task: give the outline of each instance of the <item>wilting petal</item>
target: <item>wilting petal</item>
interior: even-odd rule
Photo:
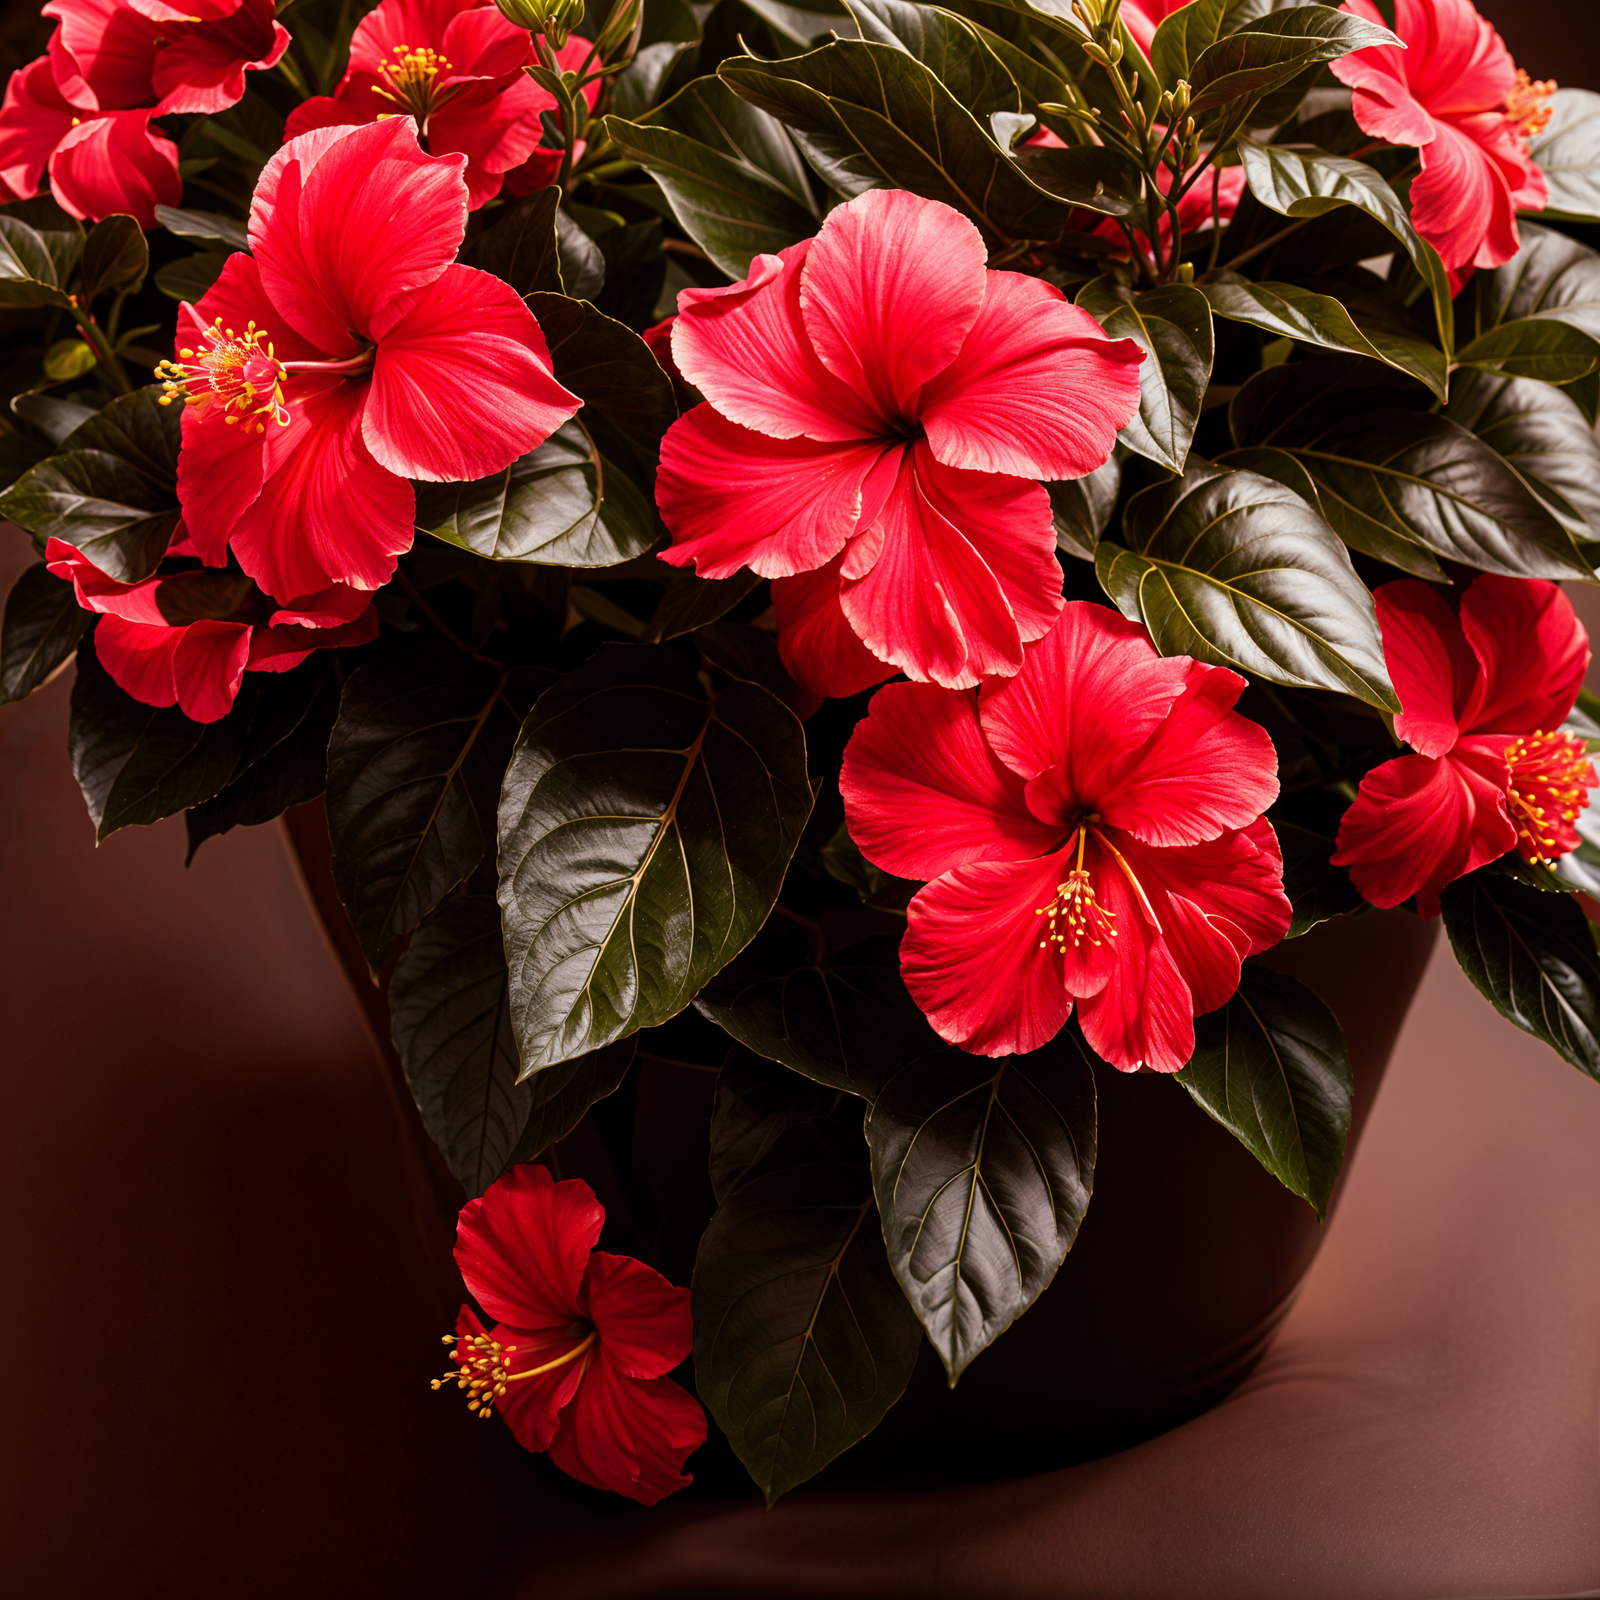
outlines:
[[[180,635],[173,657],[173,674],[179,707],[191,720],[205,724],[217,720],[231,711],[250,653],[252,629],[248,624],[223,620],[201,620],[174,631]]]
[[[596,1251],[590,1256],[580,1292],[580,1308],[598,1331],[604,1361],[629,1378],[646,1379],[663,1376],[690,1356],[693,1340],[688,1290],[672,1284],[653,1269],[634,1259]]]
[[[234,105],[244,95],[246,70],[265,70],[275,65],[290,44],[290,32],[273,19],[273,0],[245,0],[231,15],[220,19],[170,27],[164,47],[157,53],[153,77],[154,92],[161,97],[160,112],[213,113]]]
[[[953,694],[929,684],[894,684],[872,697],[868,716],[857,725],[846,752],[839,780],[852,840],[881,869],[905,878],[932,879],[956,866],[977,861],[1005,862],[1040,857],[1060,847],[1062,828],[1041,823],[1026,810],[1021,780],[992,755],[979,725],[976,694]]]
[[[1570,601],[1555,583],[1485,574],[1473,580],[1462,598],[1460,628],[1481,669],[1461,719],[1462,727],[1473,732],[1517,734],[1559,728],[1574,704],[1590,660],[1589,638]]]
[[[867,482],[886,449],[880,442],[824,443],[808,439],[775,439],[730,422],[707,403],[675,421],[663,441],[656,491],[657,505],[674,541],[660,558],[680,567],[693,563],[702,578],[728,577],[747,565],[764,577],[786,577],[820,567],[837,555],[857,528]]]
[[[19,198],[30,198],[37,193],[48,162],[60,141],[82,115],[81,110],[65,99],[56,84],[49,57],[41,57],[11,75],[0,110],[0,181]]]
[[[840,601],[841,554],[819,569],[771,581],[772,602],[778,630],[778,650],[787,672],[798,682],[816,694],[841,698],[853,695],[895,674],[896,668],[873,655],[861,641],[845,617]]]
[[[286,428],[267,424],[264,455],[265,475],[259,495],[236,522],[230,540],[240,565],[271,596],[307,594],[339,582],[375,590],[392,576],[397,558],[413,541],[414,494],[408,482],[375,462],[362,439],[362,417],[368,386],[335,378],[300,376],[287,389],[291,421]]]
[[[704,1410],[680,1385],[665,1377],[644,1380],[628,1377],[610,1365],[602,1345],[600,1357],[591,1364],[571,1404],[562,1411],[557,1432],[549,1447],[550,1460],[568,1475],[592,1487],[612,1491],[649,1506],[693,1482],[683,1471],[684,1462],[705,1441],[707,1426]]]
[[[548,348],[537,322],[513,287],[490,274],[457,265],[449,267],[378,344],[370,398],[363,421],[363,437],[375,460],[400,476],[435,481],[461,481],[487,477],[534,449],[577,412],[582,402],[558,384],[550,369]]]
[[[1470,702],[1480,669],[1456,614],[1438,590],[1418,580],[1401,580],[1381,585],[1374,594],[1386,663],[1403,709],[1395,718],[1396,733],[1423,756],[1441,755],[1453,747],[1463,725],[1460,720]]]
[[[1380,766],[1362,778],[1357,798],[1342,818],[1333,863],[1347,867],[1355,886],[1370,903],[1382,907],[1397,906],[1414,894],[1423,916],[1438,914],[1440,889],[1455,879],[1499,857],[1514,846],[1517,834],[1507,815],[1506,793],[1509,780],[1502,739],[1466,738],[1439,759],[1407,754]]]
[[[1047,922],[1039,912],[1053,901],[1057,885],[1072,865],[1065,852],[1030,861],[966,864],[934,880],[914,897],[908,909],[908,928],[901,945],[902,974],[910,993],[940,1036],[972,1053],[990,1056],[1033,1051],[1052,1039],[1071,1014],[1071,998],[1063,986],[1060,950],[1046,939]]]
[[[775,255],[757,255],[744,282],[718,289],[687,289],[680,292],[671,348],[681,371],[728,420],[777,439],[806,438],[837,443],[887,435],[884,416],[824,366],[814,349],[802,315],[800,300],[801,271],[814,241],[804,241]]]
[[[455,1258],[470,1293],[495,1320],[525,1329],[564,1328],[578,1315],[578,1296],[588,1258],[598,1239],[604,1215],[589,1186],[580,1180],[553,1181],[547,1169],[534,1164],[518,1164],[480,1198],[469,1200],[460,1212]]]
[[[433,158],[421,150],[411,118],[397,116],[359,128],[325,127],[308,132],[284,145],[264,168],[252,202],[249,231],[263,286],[281,315],[329,356],[353,356],[363,341],[380,341],[454,260],[464,234],[467,206],[463,156]]]
[[[907,423],[917,415],[917,392],[955,359],[984,302],[987,252],[977,228],[953,209],[902,190],[872,190],[830,212],[805,259],[799,288],[805,328],[820,360],[885,419]],[[721,400],[707,388],[708,397],[721,406]]]
[[[1141,348],[1130,339],[1109,339],[1094,318],[1041,280],[1014,273],[990,271],[982,310],[955,360],[925,386],[918,408],[932,452],[948,466],[1036,479],[1077,479],[1108,460],[1117,434],[1139,409]]]
[[[150,110],[128,110],[88,119],[64,134],[49,163],[51,191],[62,208],[81,220],[95,221],[117,212],[130,215],[147,231],[155,226],[155,206],[180,204],[182,195],[177,146],[152,130]]]

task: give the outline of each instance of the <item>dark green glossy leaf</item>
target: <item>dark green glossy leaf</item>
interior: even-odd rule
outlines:
[[[1162,654],[1183,654],[1286,684],[1337,690],[1389,711],[1400,709],[1386,671],[1371,595],[1351,567],[1347,553],[1319,514],[1283,483],[1251,472],[1222,468],[1192,456],[1182,481],[1154,486],[1134,497],[1124,513],[1123,529],[1131,550],[1102,542],[1095,557],[1100,582],[1128,618],[1145,623]]]
[[[996,112],[1016,114],[1023,110],[1019,86],[997,57],[982,41],[977,30],[963,18],[934,6],[908,3],[904,0],[846,0],[863,40],[904,50],[921,63],[983,124]]]
[[[1457,349],[1456,364],[1461,367],[1496,370],[1512,376],[1558,385],[1574,382],[1600,370],[1600,342],[1578,327],[1556,318],[1532,317],[1502,322]]]
[[[230,251],[249,251],[248,227],[244,221],[213,212],[157,206],[154,213],[159,224],[176,235],[214,241],[223,245]]]
[[[606,272],[605,259],[597,243],[562,209],[556,215],[556,240],[559,269],[563,292],[575,299],[593,301],[600,295],[604,286]]]
[[[1118,151],[1100,146],[1076,146],[1063,149],[1022,146],[1011,152],[1012,164],[1039,188],[1068,203],[1109,216],[1142,218],[1146,211],[1143,176],[1136,164]]]
[[[53,284],[66,285],[82,254],[85,232],[82,222],[63,210],[50,194],[41,193],[30,200],[11,203],[5,207],[5,213],[33,230],[42,242],[54,265]]]
[[[389,991],[393,1038],[424,1125],[469,1196],[479,1196],[518,1159],[528,1159],[572,1129],[592,1102],[617,1088],[635,1053],[633,1040],[518,1082],[520,1068],[508,1005],[509,981],[502,947],[499,908],[492,894],[449,897],[425,919],[397,963]],[[543,1142],[522,1155],[529,1138]]]
[[[72,584],[51,574],[42,562],[24,569],[7,596],[0,631],[0,705],[24,699],[57,672],[72,657],[93,616],[78,605]]]
[[[149,266],[149,252],[143,232],[132,216],[113,214],[103,218],[88,232],[81,255],[82,297],[85,305],[101,294],[114,291],[135,292],[143,282]]]
[[[1529,140],[1529,154],[1544,174],[1549,200],[1543,214],[1555,220],[1600,221],[1600,94],[1581,88],[1560,88],[1550,102],[1552,115],[1544,130]]]
[[[1361,910],[1365,903],[1351,882],[1347,870],[1330,862],[1336,848],[1335,840],[1291,823],[1272,821],[1282,851],[1284,890],[1294,910],[1286,938],[1299,937],[1326,920]]]
[[[96,414],[95,408],[47,394],[20,394],[13,399],[11,410],[38,429],[53,445],[58,446],[78,427]]]
[[[1375,325],[1363,326],[1337,298],[1288,283],[1237,280],[1208,282],[1201,290],[1216,315],[1272,333],[1331,349],[1346,351],[1385,363],[1425,384],[1443,401],[1449,388],[1444,352],[1420,339]]]
[[[1122,467],[1114,455],[1094,471],[1079,479],[1045,484],[1050,500],[1058,550],[1083,559],[1093,560],[1095,546],[1110,521],[1120,490]]]
[[[1600,255],[1574,239],[1524,220],[1519,225],[1522,244],[1517,256],[1501,267],[1478,271],[1461,297],[1462,339],[1479,340],[1503,324],[1523,319],[1550,320],[1573,327],[1595,339],[1600,339]]]
[[[665,193],[680,224],[717,266],[735,280],[745,277],[754,254],[776,252],[815,232],[818,222],[803,162],[781,122],[740,98],[717,77],[703,77],[684,87],[672,99],[633,124],[608,117],[605,130],[621,152],[650,172]]]
[[[1440,898],[1444,924],[1461,969],[1504,1018],[1553,1047],[1566,1061],[1595,1078],[1600,1078],[1600,965],[1588,920],[1570,899],[1547,894],[1500,874],[1481,869],[1445,887]]]
[[[1196,1053],[1176,1078],[1204,1110],[1236,1136],[1273,1175],[1325,1217],[1329,1198],[1341,1167],[1351,1118],[1352,1074],[1342,1032],[1334,1015],[1312,990],[1290,977],[1247,963],[1238,992],[1225,1006],[1195,1019]]]
[[[544,694],[524,726],[504,782],[500,811],[500,891],[512,985],[512,1010],[525,1067],[561,1062],[675,1015],[754,936],[772,907],[812,803],[801,726],[783,704],[756,685],[736,681],[709,703],[694,673],[674,652],[659,646],[608,645]]]
[[[729,1051],[718,1076],[713,1110],[709,1167],[714,1194],[720,1205],[744,1182],[759,1171],[762,1163],[790,1130],[831,1115],[839,1107],[840,1093],[737,1045]]]
[[[564,292],[555,224],[561,196],[559,189],[551,185],[525,200],[477,237],[461,254],[462,262],[500,277],[523,295],[538,292]]]
[[[605,568],[647,552],[658,535],[651,508],[626,474],[598,454],[576,420],[565,424],[541,446],[491,478],[464,483],[427,483],[417,487],[415,517],[419,528],[435,537],[492,560],[527,562],[568,567]]]
[[[181,438],[181,407],[161,405],[162,389],[153,385],[115,399],[101,409],[82,419],[61,443],[64,450],[100,450],[116,456],[139,472],[153,487],[175,491],[177,462]]]
[[[156,708],[134,700],[115,684],[96,658],[92,634],[80,645],[72,694],[68,747],[73,770],[101,841],[125,826],[151,824],[213,797],[230,781],[245,747],[256,677],[247,673],[233,712],[213,724],[194,723],[175,708]]]
[[[674,575],[642,635],[644,642],[661,642],[681,635],[718,620],[764,582],[760,576],[744,569],[730,578],[713,580],[701,578],[691,570],[685,568]]]
[[[193,302],[198,300],[214,286],[229,258],[230,251],[202,251],[169,263],[157,270],[153,278],[157,288],[174,300]]]
[[[1276,9],[1286,9],[1293,0],[1196,0],[1168,14],[1158,26],[1148,55],[1162,85],[1169,88],[1184,80],[1192,82],[1196,62],[1207,48]]]
[[[870,1432],[905,1390],[920,1346],[918,1323],[888,1268],[866,1162],[842,1159],[811,1162],[768,1172],[735,1191],[713,1217],[700,1244],[691,1291],[697,1392],[770,1505]]]
[[[1080,290],[1076,303],[1094,315],[1110,336],[1132,338],[1147,354],[1140,368],[1141,396],[1139,414],[1119,433],[1119,443],[1175,472],[1182,472],[1210,378],[1213,356],[1213,326],[1207,297],[1190,285],[1172,284],[1135,295],[1108,272]]]
[[[104,451],[78,450],[57,454],[29,470],[0,500],[0,513],[31,532],[41,549],[52,536],[73,545],[106,574],[121,582],[136,582],[152,574],[164,554],[181,515],[170,494],[157,490],[126,462]]]
[[[397,941],[477,867],[491,839],[499,783],[520,718],[537,692],[537,680],[529,673],[504,674],[487,667],[454,676],[428,658],[387,657],[360,668],[346,682],[328,750],[327,805],[336,886],[372,968],[379,969]]]
[[[900,974],[897,935],[873,935],[818,961],[793,923],[771,920],[747,949],[709,982],[696,999],[696,1008],[745,1046],[819,1082],[871,1099],[901,1066],[937,1047],[938,1041],[907,992]]]
[[[64,309],[70,308],[70,300],[61,285],[56,262],[40,234],[15,217],[0,214],[0,308],[52,306]]]
[[[1096,1142],[1096,1104],[1092,1057],[1071,1024],[1052,1043],[1030,1054],[987,1059],[947,1047],[912,1063],[893,1076],[873,1103],[866,1124],[876,1193],[891,1267],[954,1384],[970,1361],[997,1338],[1047,1287],[1072,1244],[1092,1192]]]

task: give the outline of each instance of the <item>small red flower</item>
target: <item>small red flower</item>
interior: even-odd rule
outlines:
[[[245,671],[288,671],[317,649],[364,644],[377,635],[378,620],[369,595],[340,586],[280,607],[240,574],[202,569],[151,577],[133,585],[114,581],[72,546],[51,537],[44,552],[50,572],[73,583],[80,606],[102,616],[95,633],[95,655],[115,682],[133,698],[152,706],[177,706],[194,722],[209,723],[227,714],[233,705]],[[191,553],[181,540],[168,554]]]
[[[932,880],[911,900],[900,959],[907,988],[942,1038],[991,1056],[1038,1049],[1063,1026],[1077,1000],[1084,1037],[1114,1067],[1177,1071],[1193,1053],[1193,1017],[1224,1004],[1238,987],[1241,959],[1281,940],[1290,921],[1277,839],[1261,813],[1277,796],[1276,755],[1265,730],[1232,711],[1245,680],[1229,671],[1180,657],[1159,657],[1143,629],[1101,606],[1073,601],[1011,679],[975,694],[906,683],[881,689],[847,747],[840,779],[850,834],[867,858],[895,876]]]
[[[539,325],[512,287],[493,275],[453,263],[466,226],[465,156],[430,157],[419,148],[412,119],[399,116],[367,126],[317,129],[285,144],[264,169],[252,202],[249,230],[253,253],[231,255],[212,290],[180,311],[177,361],[166,366],[169,398],[186,397],[177,489],[192,539],[207,564],[222,565],[230,546],[243,570],[274,596],[308,594],[340,582],[371,590],[386,582],[413,538],[413,480],[458,481],[488,476],[535,448],[578,410],[580,402],[555,380]]]
[[[641,1262],[595,1250],[605,1212],[581,1180],[554,1181],[543,1167],[521,1164],[461,1209],[455,1257],[469,1291],[494,1322],[489,1329],[464,1305],[450,1343],[459,1370],[433,1382],[436,1389],[452,1381],[469,1393],[469,1409],[487,1418],[497,1406],[525,1449],[549,1453],[554,1464],[579,1481],[651,1505],[693,1481],[682,1473],[684,1462],[706,1439],[706,1415],[691,1395],[665,1375],[688,1356],[693,1345],[688,1290],[674,1286]]]
[[[1156,31],[1163,20],[1186,4],[1189,0],[1123,0],[1120,14],[1123,21],[1142,49],[1148,54]]]
[[[1138,406],[1140,347],[1107,337],[1093,318],[1036,277],[989,270],[978,229],[951,208],[903,191],[877,190],[832,210],[817,237],[754,261],[747,280],[727,288],[684,290],[671,339],[677,366],[708,400],[674,423],[663,445],[656,499],[674,541],[661,558],[716,579],[746,566],[772,580],[781,652],[790,675],[823,695],[852,694],[901,670],[914,679],[960,688],[1020,669],[1024,644],[1043,635],[1062,608],[1062,586],[1047,495],[1037,480],[1078,478],[1101,465]]]
[[[1422,914],[1436,916],[1442,887],[1515,848],[1529,861],[1549,861],[1574,849],[1580,841],[1573,825],[1597,779],[1582,739],[1559,731],[1575,700],[1590,658],[1589,643],[1568,599],[1554,583],[1481,575],[1465,589],[1458,616],[1440,591],[1418,579],[1390,582],[1374,591],[1386,661],[1402,706],[1394,730],[1413,750],[1368,772],[1340,827],[1335,863],[1348,867],[1355,885],[1370,903],[1392,907],[1415,895]]]
[[[1371,46],[1330,63],[1334,76],[1354,90],[1352,110],[1361,129],[1373,137],[1418,148],[1422,170],[1411,186],[1412,221],[1418,233],[1436,248],[1456,282],[1471,266],[1494,267],[1511,259],[1519,249],[1517,210],[1543,210],[1548,199],[1544,175],[1528,155],[1528,139],[1549,121],[1548,99],[1557,85],[1531,82],[1515,65],[1499,35],[1468,0],[1395,0],[1395,32],[1406,48]],[[1382,25],[1383,19],[1372,0],[1346,0],[1342,11]]]

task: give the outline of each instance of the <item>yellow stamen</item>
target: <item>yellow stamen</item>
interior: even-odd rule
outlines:
[[[1572,849],[1571,828],[1586,804],[1586,791],[1596,786],[1597,779],[1584,742],[1569,733],[1540,731],[1519,737],[1508,746],[1504,755],[1512,775],[1507,798],[1509,816],[1517,830],[1517,850],[1529,861],[1548,862]]]
[[[397,61],[379,63],[378,71],[384,82],[372,86],[374,93],[388,99],[416,117],[420,126],[425,129],[428,118],[459,93],[461,84],[440,86],[437,80],[440,74],[453,72],[453,64],[431,48],[397,44],[392,49]]]
[[[178,361],[161,361],[154,372],[165,390],[158,403],[169,406],[176,399],[220,405],[228,424],[243,423],[243,432],[264,431],[264,416],[285,427],[291,419],[282,392],[287,373],[265,332],[250,321],[242,335],[224,326],[220,317],[201,336],[206,341],[200,349],[181,348]]]
[[[490,1335],[443,1335],[443,1343],[454,1348],[450,1358],[458,1364],[458,1370],[431,1381],[430,1387],[436,1391],[451,1383],[469,1394],[468,1409],[483,1418],[489,1417],[496,1402],[505,1394],[508,1384],[552,1371],[583,1356],[598,1340],[597,1330],[591,1327],[581,1341],[550,1361],[519,1372],[511,1372],[511,1358],[519,1347],[513,1344],[503,1346]],[[544,1349],[581,1331],[585,1324],[579,1323],[540,1343]]]
[[[1548,103],[1558,89],[1556,80],[1533,81],[1525,70],[1518,69],[1514,86],[1506,96],[1505,115],[1516,133],[1526,140],[1545,130],[1554,110]]]
[[[1087,835],[1090,829],[1086,822],[1077,828],[1077,858],[1075,866],[1057,887],[1055,897],[1047,906],[1036,909],[1035,914],[1048,916],[1048,931],[1038,948],[1047,949],[1052,942],[1065,951],[1068,935],[1075,950],[1086,940],[1092,946],[1099,946],[1114,939],[1116,913],[1101,905],[1096,897],[1089,870],[1084,865]],[[1065,931],[1057,925],[1065,922]],[[1088,821],[1099,821],[1098,815]]]

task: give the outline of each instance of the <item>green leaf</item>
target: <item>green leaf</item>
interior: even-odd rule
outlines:
[[[491,560],[528,562],[568,567],[605,568],[647,552],[656,541],[657,531],[651,508],[629,478],[595,451],[576,419],[564,425],[541,446],[490,478],[463,483],[429,483],[416,486],[416,525],[426,533]]]
[[[918,1324],[888,1267],[865,1160],[822,1160],[771,1171],[735,1191],[713,1217],[700,1243],[691,1292],[697,1392],[770,1505],[871,1431],[905,1390],[920,1347]]]
[[[794,59],[764,63],[743,56],[723,63],[717,73],[735,92],[803,133],[826,141],[825,150],[854,164],[857,150],[863,159],[856,168],[865,182],[903,187],[961,210],[995,237],[1052,239],[1060,230],[1067,206],[1030,183],[995,143],[983,125],[930,70],[901,48],[845,39]]]
[[[1600,446],[1588,421],[1566,391],[1543,383],[1486,373],[1471,373],[1454,382],[1452,397],[1443,414],[1471,431],[1509,463],[1549,506],[1584,539],[1600,539]]]
[[[23,393],[13,399],[11,409],[46,436],[53,446],[59,447],[74,430],[96,414],[95,408],[47,394]]]
[[[170,298],[182,302],[195,302],[211,289],[219,277],[232,252],[224,251],[201,251],[168,263],[156,271],[154,278],[155,286]]]
[[[954,1384],[970,1361],[998,1337],[1045,1290],[1073,1242],[1092,1192],[1096,1142],[1096,1100],[1091,1055],[1071,1024],[1052,1043],[1030,1054],[984,1059],[947,1047],[910,1064],[890,1078],[866,1118],[873,1179],[892,1269]]]
[[[1238,151],[1252,196],[1270,210],[1295,219],[1319,217],[1341,206],[1353,206],[1375,219],[1401,244],[1432,294],[1441,346],[1447,358],[1452,352],[1452,298],[1448,277],[1436,250],[1414,231],[1403,202],[1375,170],[1364,163],[1314,150],[1262,144],[1241,136]]]
[[[559,270],[564,292],[574,299],[592,301],[599,296],[604,285],[606,272],[604,257],[595,241],[563,208],[556,215],[556,238]]]
[[[644,642],[663,642],[716,621],[735,607],[766,580],[744,568],[730,578],[713,580],[703,578],[686,568],[674,575],[643,634]]]
[[[1559,88],[1550,103],[1552,115],[1544,130],[1529,140],[1529,154],[1543,172],[1548,190],[1548,204],[1541,214],[1555,220],[1600,222],[1600,94],[1580,88]]]
[[[71,302],[61,285],[57,265],[43,237],[17,218],[0,213],[0,309],[47,306],[70,310]]]
[[[150,824],[209,799],[225,786],[235,771],[245,743],[255,685],[253,675],[246,675],[234,711],[209,725],[192,722],[176,708],[155,708],[133,699],[118,687],[98,661],[90,634],[80,645],[72,694],[68,746],[72,767],[101,842],[125,826]]]
[[[1198,0],[1169,13],[1156,29],[1149,56],[1162,86],[1173,87],[1181,80],[1193,82],[1195,63],[1207,48],[1276,9],[1285,9],[1285,0]]]
[[[111,214],[99,221],[87,234],[81,255],[82,299],[86,305],[100,294],[113,291],[135,292],[142,284],[149,267],[149,251],[143,232],[133,217],[122,214]]]
[[[1342,1032],[1332,1011],[1305,984],[1262,967],[1245,964],[1238,992],[1225,1006],[1195,1019],[1196,1053],[1176,1078],[1201,1108],[1235,1135],[1272,1175],[1311,1204],[1322,1220],[1341,1167],[1350,1124],[1353,1078]]]
[[[1560,385],[1574,382],[1600,370],[1600,341],[1568,322],[1541,316],[1504,321],[1457,349],[1456,366],[1497,370],[1511,376]]]
[[[643,166],[660,184],[680,225],[718,267],[735,280],[745,278],[753,255],[778,251],[817,231],[818,220],[803,162],[780,121],[741,99],[721,80],[712,76],[695,80],[637,122],[606,118],[606,132],[622,154]]]
[[[1014,78],[966,20],[935,6],[908,3],[904,0],[846,0],[863,40],[903,50],[925,66],[944,87],[983,124],[995,113],[1018,114],[1023,108],[1019,88]]]
[[[1447,885],[1440,898],[1444,924],[1461,969],[1504,1018],[1553,1047],[1564,1059],[1592,1077],[1600,1078],[1600,967],[1588,920],[1570,899],[1546,894],[1501,874],[1480,870]]]
[[[1600,255],[1573,239],[1525,220],[1519,223],[1522,245],[1517,255],[1503,266],[1476,272],[1460,303],[1464,324],[1463,337],[1480,340],[1502,325],[1521,319],[1548,320],[1574,327],[1594,339],[1600,339]]]
[[[1093,560],[1095,546],[1109,524],[1120,492],[1122,467],[1114,454],[1097,469],[1082,478],[1045,484],[1050,500],[1058,550],[1081,559]]]
[[[247,225],[244,221],[213,212],[157,206],[155,212],[156,220],[172,234],[218,242],[226,246],[228,251],[250,251]]]
[[[763,1163],[791,1130],[832,1115],[840,1105],[840,1093],[735,1044],[729,1052],[718,1075],[712,1120],[709,1171],[716,1202],[723,1205],[737,1188],[760,1172]]]
[[[534,292],[563,292],[556,227],[561,191],[552,185],[509,210],[507,214],[477,237],[460,255],[463,263],[499,276],[524,296]]]
[[[48,281],[65,286],[82,253],[85,234],[82,222],[63,210],[50,195],[42,193],[30,200],[10,203],[4,213],[32,229],[43,243],[54,266],[54,276]]]
[[[1326,920],[1361,910],[1365,903],[1352,884],[1346,870],[1331,863],[1336,841],[1297,825],[1274,819],[1272,823],[1283,855],[1283,886],[1293,908],[1293,916],[1285,938],[1299,937]]]
[[[1011,163],[1037,187],[1067,203],[1110,216],[1143,218],[1147,212],[1143,174],[1132,160],[1116,150],[1101,146],[1076,146],[1063,149],[1023,146],[1011,152]]]
[[[538,689],[531,672],[511,674],[486,668],[452,676],[430,659],[389,656],[360,667],[346,682],[328,751],[327,806],[336,887],[372,968],[379,969],[398,940],[477,867],[493,835],[494,805],[518,721]]]
[[[902,1065],[938,1047],[938,1040],[906,990],[900,974],[897,935],[873,935],[818,961],[795,925],[776,919],[769,921],[750,946],[717,974],[696,997],[696,1008],[744,1046],[818,1082],[870,1099]]]
[[[80,338],[70,337],[54,343],[46,353],[43,361],[44,375],[56,382],[65,382],[81,377],[99,363],[95,350]]]
[[[503,785],[500,813],[500,891],[512,985],[512,1011],[526,1068],[561,1062],[673,1016],[753,938],[773,905],[812,803],[801,726],[781,702],[759,686],[736,681],[709,702],[690,666],[665,647],[609,644],[546,692],[525,723]]]
[[[1218,316],[1324,348],[1351,352],[1384,363],[1426,384],[1443,401],[1449,392],[1444,352],[1420,339],[1372,324],[1363,327],[1339,299],[1288,283],[1239,281],[1213,281],[1200,290]]]
[[[1128,618],[1146,623],[1157,649],[1166,655],[1186,655],[1285,684],[1336,690],[1388,711],[1400,709],[1386,671],[1371,594],[1354,572],[1346,552],[1321,517],[1285,484],[1252,472],[1221,468],[1192,455],[1184,479],[1144,490],[1127,505],[1122,525],[1131,550],[1102,542],[1095,561],[1101,584]]]
[[[1174,472],[1182,472],[1211,374],[1213,355],[1213,326],[1208,298],[1191,285],[1172,284],[1136,295],[1108,272],[1081,289],[1075,302],[1096,317],[1109,336],[1132,338],[1147,354],[1140,368],[1141,395],[1139,413],[1118,435],[1119,443]]]
[[[519,1062],[508,1009],[508,976],[502,946],[498,903],[488,894],[450,897],[423,921],[395,968],[389,994],[394,1042],[426,1129],[469,1196],[479,1196],[519,1159],[528,1159],[573,1128],[592,1102],[618,1087],[635,1054],[632,1040],[519,1082]],[[521,1148],[531,1140],[543,1140],[524,1156]]]
[[[0,705],[22,700],[49,680],[72,656],[94,616],[79,606],[72,584],[51,574],[42,562],[24,569],[7,596],[0,631]]]

